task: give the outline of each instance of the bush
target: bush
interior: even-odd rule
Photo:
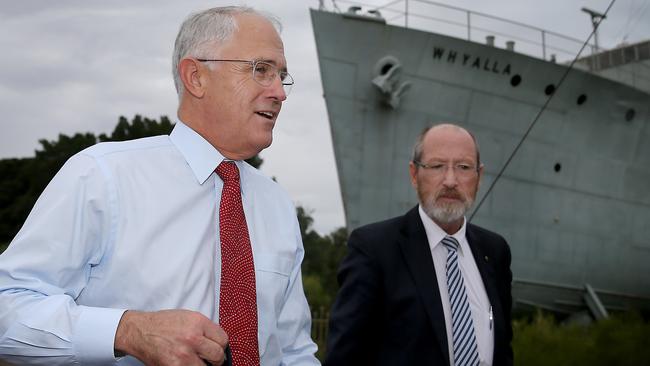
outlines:
[[[650,324],[642,318],[639,314],[631,312],[614,315],[608,319],[587,325],[567,324],[560,324],[552,316],[539,312],[530,320],[514,320],[513,325],[514,333],[513,346],[515,357],[515,364],[528,366],[543,365],[572,365],[650,365],[650,348],[647,343],[650,338]]]

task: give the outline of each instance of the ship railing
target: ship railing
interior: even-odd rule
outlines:
[[[394,0],[380,6],[357,1],[345,0],[331,0],[333,10],[341,12],[338,4],[362,7],[375,16],[381,14],[388,24],[400,25],[409,28],[435,32],[482,43],[498,46],[497,37],[502,37],[505,41],[505,48],[522,53],[549,61],[565,62],[573,59],[584,43],[582,40],[555,32],[519,22],[488,14],[428,0]],[[320,9],[325,7],[324,1],[320,0]],[[590,44],[593,53],[595,49],[595,44]]]

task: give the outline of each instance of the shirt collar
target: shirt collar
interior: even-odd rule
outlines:
[[[447,234],[444,230],[437,225],[424,211],[419,204],[418,210],[420,217],[425,229],[426,234],[430,244],[432,250],[447,236],[451,236],[455,238],[459,243],[463,243],[465,241],[466,227],[466,220],[467,219],[463,218],[463,223],[461,227],[457,232],[452,235]],[[462,251],[463,245],[459,245],[458,251],[462,256]]]
[[[170,135],[170,139],[183,156],[193,172],[199,184],[203,184],[214,171],[220,162],[224,160],[224,156],[199,134],[181,121],[177,120],[175,127]]]

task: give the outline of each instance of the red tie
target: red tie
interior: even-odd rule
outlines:
[[[224,182],[219,211],[219,223],[221,247],[221,281],[219,299],[219,319],[220,325],[228,334],[233,366],[250,366],[259,365],[258,337],[257,336],[258,326],[256,296],[255,275],[251,245],[241,198],[240,187],[239,171],[235,163],[231,161],[222,161],[215,171]]]

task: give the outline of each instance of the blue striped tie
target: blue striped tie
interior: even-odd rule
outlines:
[[[471,311],[467,297],[463,277],[458,262],[458,251],[459,244],[457,240],[451,236],[447,236],[442,240],[442,244],[447,248],[447,256],[446,269],[448,290],[451,307],[454,362],[454,366],[463,366],[470,365],[475,366],[479,365],[479,358],[474,326]]]

